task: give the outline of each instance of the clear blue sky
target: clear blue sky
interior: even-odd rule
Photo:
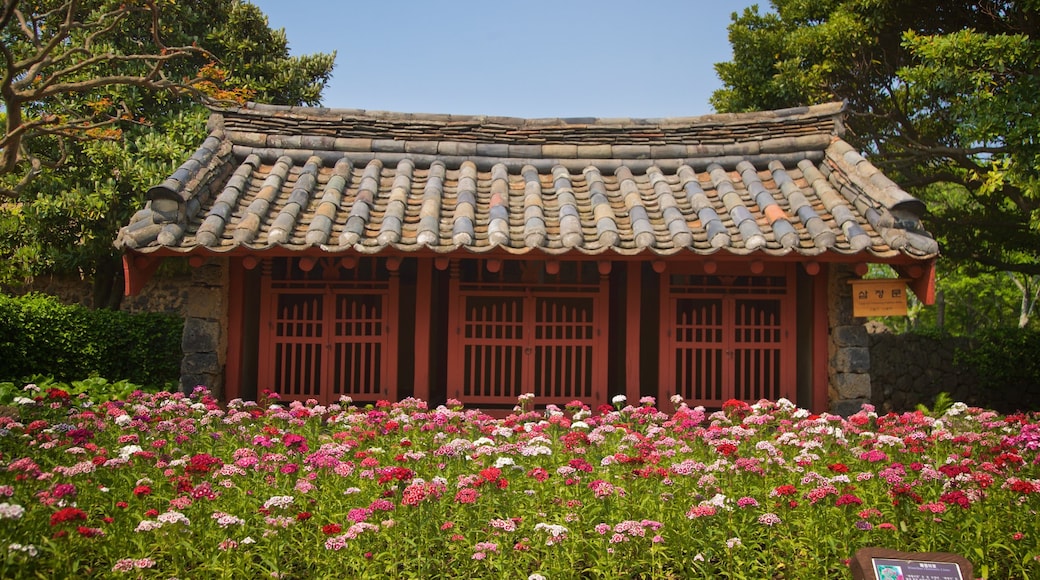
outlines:
[[[526,1],[492,0],[394,0],[372,1],[330,0],[251,0],[268,15],[271,27],[286,29],[292,54],[337,51],[333,80],[325,90],[324,106],[423,113],[481,114],[526,117],[660,117],[711,114],[708,98],[721,85],[712,64],[732,58],[727,32],[731,14],[757,3],[762,11],[769,11],[769,3],[740,0],[538,0]]]

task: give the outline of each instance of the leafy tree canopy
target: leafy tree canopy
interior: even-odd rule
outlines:
[[[7,69],[1,83],[3,133],[0,137],[0,283],[16,282],[44,272],[78,272],[95,280],[95,305],[115,305],[121,292],[118,259],[112,244],[118,229],[141,203],[141,193],[170,174],[201,142],[208,112],[203,105],[253,101],[281,104],[318,104],[333,67],[335,54],[290,56],[285,30],[272,30],[261,10],[243,0],[188,2],[181,0],[48,0],[31,2],[4,0],[0,20],[0,53]]]
[[[847,139],[872,156],[872,161],[927,203],[931,210],[930,229],[940,238],[946,258],[981,271],[1011,271],[1030,278],[1040,274],[1040,98],[1040,0],[771,0],[771,12],[761,13],[756,5],[733,17],[729,30],[734,60],[715,65],[725,86],[712,96],[712,105],[722,113],[787,107],[844,99],[850,107]]]

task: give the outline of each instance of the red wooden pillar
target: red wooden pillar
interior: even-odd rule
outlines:
[[[390,307],[386,309],[385,315],[386,353],[385,365],[383,371],[384,382],[383,395],[390,401],[398,401],[398,347],[399,343],[398,334],[398,310],[400,302],[400,288],[399,271],[401,259],[397,257],[391,257],[387,259],[386,266],[389,272],[388,293],[387,303]]]
[[[812,364],[811,383],[812,387],[811,410],[817,413],[829,410],[829,395],[828,372],[829,359],[828,352],[829,328],[828,307],[829,301],[834,298],[828,296],[828,288],[829,266],[825,265],[813,278],[813,299]]]
[[[460,264],[458,259],[451,259],[449,265],[449,289],[448,294],[449,306],[448,329],[449,335],[447,353],[447,397],[457,399],[461,397],[464,377],[463,365],[464,355],[460,337],[464,323],[464,302],[460,295],[459,288]]]
[[[625,355],[625,394],[630,404],[637,405],[641,396],[640,371],[641,320],[640,313],[642,296],[641,262],[632,261],[627,263],[626,311],[626,333],[630,340],[624,341]]]
[[[244,292],[244,270],[241,259],[231,258],[229,262],[228,282],[225,300],[228,310],[228,325],[227,348],[225,364],[223,400],[228,401],[241,396],[241,363],[243,338],[244,302],[241,298]]]
[[[417,264],[415,299],[414,373],[414,385],[413,396],[424,401],[429,401],[431,381],[430,369],[431,323],[433,286],[432,259],[418,259]]]

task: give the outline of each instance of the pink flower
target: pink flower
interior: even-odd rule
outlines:
[[[759,516],[757,520],[759,524],[767,526],[772,526],[781,523],[781,518],[774,513],[769,512]]]
[[[737,503],[738,507],[744,508],[753,507],[758,507],[759,503],[754,498],[745,496],[738,499]]]
[[[696,518],[713,516],[717,513],[717,509],[713,506],[709,505],[696,505],[698,506],[693,506],[687,511],[686,516],[689,519],[696,519]]]

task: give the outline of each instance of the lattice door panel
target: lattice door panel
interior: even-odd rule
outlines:
[[[681,394],[686,401],[718,401],[725,396],[723,385],[726,380],[724,365],[724,344],[723,301],[719,299],[678,299],[671,322],[674,324],[674,374],[673,393]]]
[[[324,294],[313,294],[281,294],[276,296],[276,312],[272,321],[274,327],[271,345],[273,356],[269,363],[271,367],[271,389],[287,399],[321,398],[323,352],[325,347]]]
[[[269,314],[268,324],[261,326],[261,347],[267,355],[261,357],[259,378],[260,388],[268,388],[287,400],[315,399],[324,404],[331,404],[345,394],[358,402],[374,402],[387,396],[393,371],[389,362],[390,346],[388,329],[392,323],[387,308],[388,293],[329,286],[321,290],[266,289],[273,313]]]
[[[764,399],[775,400],[783,395],[782,356],[785,350],[781,320],[781,303],[780,299],[750,300],[736,299],[734,303],[733,345],[734,361],[733,370],[734,398],[749,401]]]
[[[384,296],[371,294],[338,294],[334,296],[336,306],[332,344],[333,355],[331,381],[335,398],[345,394],[357,401],[369,401],[379,399],[384,390],[385,370],[384,358],[387,346],[387,334],[385,330]]]
[[[600,298],[593,296],[565,296],[528,293],[463,293],[457,299],[462,309],[451,316],[460,328],[452,338],[451,351],[455,353],[449,375],[453,384],[460,386],[454,396],[464,403],[475,405],[515,405],[518,395],[534,392],[537,404],[566,403],[575,399],[598,401],[605,384],[605,365],[600,358],[605,356],[606,336],[598,328]]]
[[[523,388],[524,344],[524,299],[520,297],[496,296],[468,296],[463,299],[464,305],[464,329],[462,343],[463,359],[463,387],[460,399],[464,402],[511,403],[516,401]]]
[[[593,298],[537,298],[535,302],[534,339],[533,343],[534,357],[533,379],[535,397],[547,400],[588,400],[593,396],[594,374],[594,354],[596,345],[594,320],[595,306]]]
[[[719,408],[726,400],[737,399],[753,403],[761,399],[793,398],[796,373],[796,351],[793,294],[775,279],[761,281],[753,278],[743,279],[741,285],[727,286],[722,281],[699,278],[696,285],[667,287],[662,305],[662,324],[661,377],[659,397],[665,399],[679,393],[688,404]]]

